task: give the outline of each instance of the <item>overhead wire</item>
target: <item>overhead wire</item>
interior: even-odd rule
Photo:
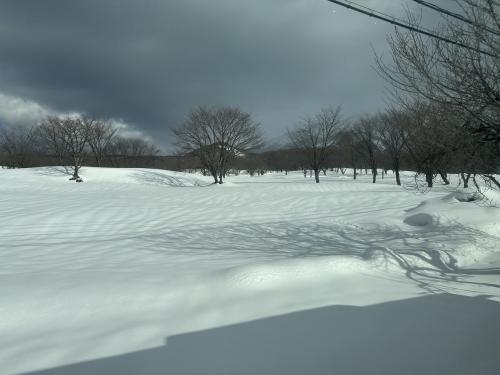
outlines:
[[[489,52],[460,42],[437,34],[425,28],[414,26],[404,21],[390,15],[380,12],[368,7],[361,5],[349,0],[339,1],[341,0],[326,0],[332,3],[339,5],[343,7],[394,25],[432,38],[470,50],[486,55],[497,58],[498,56]]]

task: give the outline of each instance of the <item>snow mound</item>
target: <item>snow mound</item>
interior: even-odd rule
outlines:
[[[480,193],[475,189],[471,188],[460,188],[455,192],[451,193],[450,196],[460,202],[472,202],[477,201],[482,199],[482,197]]]
[[[267,290],[284,288],[286,289],[308,284],[323,283],[330,278],[345,275],[359,274],[359,272],[369,272],[378,260],[378,256],[371,259],[365,259],[353,257],[336,255],[338,256],[325,256],[306,259],[289,259],[269,262],[262,264],[256,264],[248,266],[230,268],[221,276],[221,280],[228,285],[234,285],[244,289],[261,290],[265,289]]]

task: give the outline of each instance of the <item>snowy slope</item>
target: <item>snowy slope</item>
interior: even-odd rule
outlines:
[[[500,210],[488,205],[457,201],[449,188],[439,187],[426,194],[395,186],[391,176],[373,186],[365,176],[354,182],[344,176],[329,175],[317,185],[300,173],[234,177],[224,186],[212,185],[209,177],[157,170],[92,168],[82,168],[83,184],[69,182],[63,168],[38,168],[21,170],[0,170],[0,374],[25,373],[161,347],[168,337],[311,309],[339,305],[364,307],[445,293],[469,297],[487,296],[490,301],[500,301],[500,249],[497,245],[500,234]],[[497,302],[491,302],[482,310],[491,312]],[[78,368],[68,368],[61,373],[76,373]],[[500,345],[493,337],[489,345]]]

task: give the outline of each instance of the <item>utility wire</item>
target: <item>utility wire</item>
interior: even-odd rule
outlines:
[[[425,35],[442,41],[451,44],[486,55],[496,58],[498,58],[498,56],[492,53],[462,43],[434,33],[428,30],[416,27],[409,24],[389,15],[377,11],[372,9],[347,0],[344,2],[336,0],[327,0],[327,1],[369,16],[383,21],[405,29]]]
[[[411,0],[423,6],[431,9],[435,11],[446,15],[477,27],[494,34],[500,36],[500,32],[486,26],[478,24],[477,23],[462,15],[443,8],[429,2],[422,0]]]

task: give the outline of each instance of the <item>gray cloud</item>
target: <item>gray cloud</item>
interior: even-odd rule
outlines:
[[[324,106],[342,104],[346,118],[383,108],[383,82],[374,72],[371,44],[379,51],[386,50],[385,36],[392,27],[333,5],[324,0],[257,0],[246,2],[230,0],[141,0],[88,0],[82,1],[48,0],[40,1],[10,0],[0,2],[0,92],[62,112],[72,111],[122,119],[164,145],[169,143],[168,127],[177,125],[192,107],[198,105],[235,105],[254,114],[270,137],[278,136],[305,114],[312,113]],[[358,1],[395,14],[402,13],[402,3],[389,0]]]

